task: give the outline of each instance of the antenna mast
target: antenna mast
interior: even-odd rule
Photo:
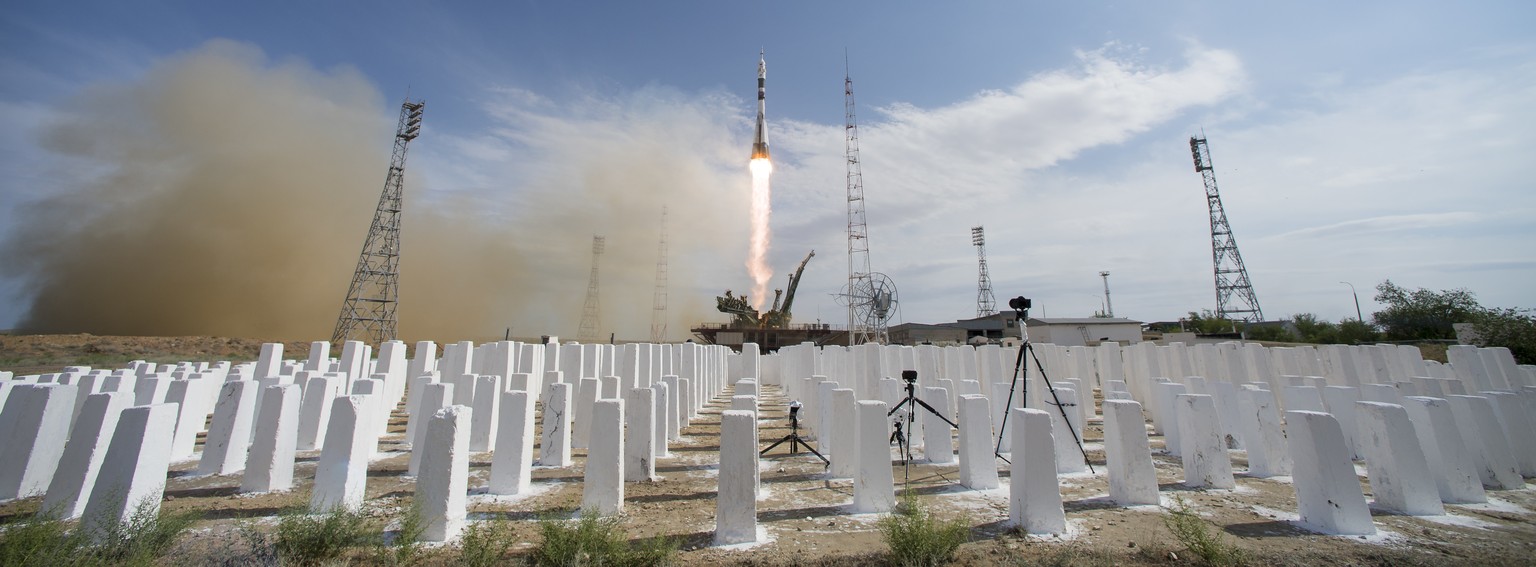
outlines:
[[[1110,274],[1108,271],[1101,271],[1099,274],[1103,280],[1104,286],[1104,297],[1105,316],[1112,319],[1114,316],[1112,306],[1110,299],[1110,292],[1107,279]]]
[[[599,282],[599,259],[604,250],[605,244],[605,236],[594,236],[592,248],[592,262],[588,289],[578,333],[578,341],[584,343],[596,343],[599,339],[600,315],[600,308],[598,288]]]
[[[845,60],[845,150],[847,174],[847,213],[848,263],[849,275],[847,291],[849,295],[849,346],[875,341],[883,343],[883,334],[858,315],[857,310],[859,301],[858,291],[871,288],[869,249],[855,107],[851,77],[848,73]]]
[[[1202,137],[1191,137],[1189,142],[1196,170],[1202,175],[1209,211],[1212,241],[1214,275],[1217,300],[1217,318],[1237,321],[1254,322],[1263,321],[1262,313],[1222,205],[1218,191],[1206,138]]]
[[[984,236],[984,230],[982,226],[974,226],[971,230],[973,244],[977,249],[979,270],[977,304],[977,318],[983,317],[997,313],[993,291],[987,265]]]
[[[655,279],[655,290],[653,296],[653,314],[651,325],[650,342],[655,343],[663,343],[667,330],[668,290],[668,250],[666,225],[667,219],[667,208],[664,204],[662,211],[658,258]]]
[[[398,281],[400,242],[400,214],[402,207],[403,177],[409,143],[419,135],[425,103],[423,99],[414,101],[407,97],[401,105],[391,159],[384,186],[332,336],[332,344],[339,344],[349,340],[359,340],[373,345],[396,339],[397,334]]]

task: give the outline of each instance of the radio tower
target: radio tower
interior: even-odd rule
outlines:
[[[1114,317],[1110,295],[1109,285],[1108,284],[1107,279],[1110,274],[1108,271],[1101,271],[1099,274],[1103,280],[1104,286],[1105,317],[1112,318]]]
[[[996,313],[995,301],[987,265],[984,238],[984,230],[982,226],[971,227],[973,244],[977,249],[979,270],[977,304],[977,318],[984,317]]]
[[[578,333],[578,341],[584,343],[595,343],[599,338],[600,317],[599,280],[598,275],[599,259],[604,250],[605,242],[605,236],[594,236],[592,250],[592,263],[588,289]]]
[[[1217,299],[1217,318],[1250,322],[1263,321],[1263,316],[1219,196],[1207,142],[1203,136],[1191,137],[1189,142],[1196,170],[1202,175],[1209,211],[1212,241],[1215,286]]]
[[[425,102],[421,100],[412,101],[408,96],[401,106],[390,164],[385,183],[332,337],[333,345],[349,340],[359,340],[365,343],[377,344],[396,339],[397,325],[400,219],[404,171],[409,143],[419,135]]]
[[[667,328],[668,290],[668,251],[666,227],[667,213],[667,208],[663,205],[658,256],[655,280],[655,290],[653,296],[653,313],[650,339],[652,343],[663,343]]]
[[[857,290],[872,288],[868,238],[855,111],[855,100],[850,76],[845,61],[845,148],[847,175],[847,226],[849,274],[848,288],[849,298],[849,346],[858,345],[873,341],[884,342],[874,326],[867,324],[856,315]]]

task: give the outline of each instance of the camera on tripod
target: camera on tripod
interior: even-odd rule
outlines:
[[[913,370],[903,370],[901,374],[902,379],[908,384],[916,384],[918,376],[917,371]]]
[[[1009,300],[1009,307],[1017,311],[1025,311],[1032,308],[1032,300],[1023,296],[1019,296]]]

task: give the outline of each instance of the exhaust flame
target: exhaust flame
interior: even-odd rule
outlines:
[[[753,280],[751,295],[751,302],[755,310],[762,312],[767,295],[768,285],[774,273],[767,263],[767,255],[771,239],[770,221],[771,213],[771,188],[770,179],[773,167],[769,159],[765,158],[751,159],[749,166],[753,180],[752,185],[749,256],[746,265]]]

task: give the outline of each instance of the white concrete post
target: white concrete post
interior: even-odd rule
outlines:
[[[1015,454],[1011,467],[1009,524],[1031,534],[1065,534],[1067,527],[1057,478],[1052,427],[1054,422],[1048,413],[1036,409],[1016,408],[1010,420],[1019,423],[1013,430]]]
[[[427,425],[426,448],[416,486],[416,500],[420,507],[421,519],[424,525],[422,539],[431,542],[446,542],[454,539],[464,527],[467,513],[469,441],[473,412],[469,407],[454,405],[437,411]]]
[[[1329,414],[1312,411],[1286,411],[1285,418],[1288,429],[1288,444],[1294,464],[1293,483],[1296,492],[1301,525],[1326,534],[1347,535],[1367,535],[1376,533],[1367,505],[1337,421]]]
[[[959,400],[959,434],[960,484],[974,490],[987,490],[999,487],[999,478],[996,470],[989,403],[986,397],[978,395],[964,395]]]
[[[1501,426],[1498,422],[1491,404],[1485,396],[1448,396],[1454,418],[1466,444],[1474,449],[1474,456],[1478,456],[1480,478],[1485,488],[1508,490],[1522,488],[1524,484]]]
[[[284,491],[291,489],[292,484],[301,397],[298,386],[291,384],[268,386],[260,413],[264,422],[255,425],[255,439],[251,445],[245,473],[242,478],[241,493]]]
[[[256,412],[257,382],[244,380],[224,383],[220,389],[220,395],[215,407],[197,473],[201,475],[228,475],[245,469],[253,420]]]
[[[1536,477],[1536,426],[1532,423],[1530,415],[1525,411],[1524,403],[1519,394],[1508,392],[1485,392],[1484,396],[1488,399],[1507,439],[1513,456],[1520,474],[1527,477]]]
[[[568,383],[549,383],[542,415],[542,431],[539,464],[543,466],[566,467],[572,465],[571,450],[571,402],[572,384]]]
[[[1378,508],[1410,515],[1442,515],[1444,511],[1434,479],[1408,414],[1403,406],[1371,402],[1357,402],[1361,443],[1358,449],[1365,458],[1372,493]]]
[[[192,457],[195,449],[196,433],[203,430],[207,416],[202,403],[203,398],[200,381],[190,379],[172,380],[166,396],[166,403],[178,403],[178,413],[177,428],[171,439],[172,460],[182,460]]]
[[[631,482],[649,481],[655,476],[655,423],[654,418],[655,390],[647,388],[632,388],[626,392],[625,403],[626,430],[624,449],[625,464],[624,468],[625,480]]]
[[[653,457],[657,459],[669,457],[668,442],[668,431],[671,418],[669,411],[670,387],[666,382],[658,380],[653,383],[653,399]]]
[[[1055,420],[1053,424],[1057,473],[1074,473],[1088,470],[1085,458],[1077,443],[1081,438],[1083,430],[1080,422],[1074,422],[1081,417],[1072,404],[1077,404],[1077,395],[1074,390],[1067,388],[1057,388],[1057,397],[1065,407],[1059,409],[1055,406],[1045,406],[1050,410],[1046,412]],[[1063,422],[1063,413],[1068,415]]]
[[[896,503],[888,435],[887,404],[876,400],[862,400],[857,402],[857,434],[850,453],[857,451],[858,471],[854,478],[854,499],[852,508],[857,513],[880,513],[892,511]],[[984,404],[981,412],[985,414]]]
[[[848,388],[834,388],[832,392],[832,398],[827,410],[832,411],[831,458],[830,475],[834,478],[853,478],[858,472],[859,448],[857,444],[857,423],[856,414],[857,408],[856,391]],[[881,447],[888,446],[883,441]]]
[[[667,437],[668,441],[677,441],[680,437],[680,430],[683,422],[682,409],[680,403],[682,393],[679,386],[679,376],[669,374],[662,376],[662,381],[667,387],[667,404],[668,408],[666,425]]]
[[[43,494],[48,487],[65,450],[77,390],[75,386],[60,384],[22,384],[14,386],[0,415],[0,500],[28,497]]]
[[[1453,416],[1450,403],[1441,398],[1408,396],[1404,398],[1404,407],[1411,420],[1427,461],[1433,472],[1440,499],[1445,503],[1485,503],[1487,499],[1478,471],[1478,458],[1475,450],[1466,443]]]
[[[588,448],[589,436],[592,414],[592,406],[599,398],[602,383],[595,378],[582,377],[578,382],[573,406],[572,448]]]
[[[260,353],[255,369],[254,378],[259,379],[278,374],[280,369],[283,357],[284,344],[280,343],[266,343],[261,346]]]
[[[584,472],[582,510],[590,510],[602,515],[622,514],[624,494],[624,462],[622,449],[624,437],[624,404],[623,400],[603,399],[593,402],[591,421],[591,443]]]
[[[1259,477],[1285,476],[1292,474],[1293,462],[1286,441],[1286,433],[1278,412],[1272,392],[1265,390],[1245,390],[1238,392],[1242,423],[1247,449],[1249,475]]]
[[[326,435],[332,406],[340,386],[339,380],[333,377],[321,375],[310,378],[303,391],[300,410],[298,435],[296,447],[299,450],[308,450],[321,449]]]
[[[316,341],[311,343],[308,360],[305,366],[305,370],[320,372],[328,372],[330,350],[331,344],[327,341]]]
[[[525,391],[518,390],[500,393],[498,425],[487,491],[492,494],[522,494],[528,492],[531,482],[532,452],[534,441],[534,415],[531,409],[530,394]],[[478,419],[478,415],[472,415],[471,423]]]
[[[1177,397],[1179,429],[1184,447],[1182,456],[1185,484],[1192,487],[1232,488],[1236,486],[1229,458],[1220,434],[1218,420],[1213,398],[1208,395],[1185,394]]]
[[[115,391],[89,395],[73,427],[55,472],[49,484],[41,510],[61,520],[78,518],[84,510],[116,429],[122,410],[128,407],[133,397],[132,393]]]
[[[423,421],[416,429],[415,436],[412,440],[412,449],[408,469],[408,475],[415,476],[419,470],[426,440],[426,423],[435,415],[437,411],[451,405],[454,398],[454,384],[438,383],[426,386],[423,391],[417,412],[413,415],[413,419],[422,419]]]
[[[1182,455],[1181,442],[1181,433],[1178,427],[1176,398],[1186,392],[1186,387],[1180,383],[1166,382],[1152,385],[1155,400],[1158,404],[1158,410],[1154,415],[1154,424],[1158,426],[1158,430],[1163,434],[1166,452],[1174,457]]]
[[[717,480],[715,544],[726,545],[756,541],[756,484],[754,480],[758,470],[759,457],[756,446],[756,415],[743,411],[729,410],[722,413],[721,422],[720,462]]]
[[[1158,485],[1141,407],[1139,403],[1132,400],[1106,400],[1103,404],[1106,465],[1111,500],[1126,506],[1159,504]]]
[[[312,513],[325,513],[338,508],[357,510],[363,503],[366,486],[368,457],[373,444],[367,431],[368,401],[366,395],[338,396],[333,405],[325,442],[317,465],[310,507]]]
[[[947,464],[955,461],[955,455],[952,437],[952,428],[944,420],[930,412],[922,411],[919,418],[923,423],[923,455],[933,464]],[[928,400],[935,400],[941,408],[947,398],[947,393],[943,388],[935,387],[928,387],[923,389],[923,399]]]
[[[830,457],[832,455],[833,431],[832,391],[838,387],[837,381],[824,379],[814,385],[815,390],[813,394],[817,401],[811,425],[823,453]]]
[[[82,515],[81,530],[99,540],[104,530],[118,524],[140,510],[157,516],[163,495],[171,458],[171,445],[163,441],[173,436],[179,410],[174,404],[154,404],[123,409]]]
[[[500,406],[504,391],[502,387],[502,377],[494,375],[481,375],[476,378],[475,398],[472,409],[469,436],[469,449],[472,453],[489,451],[497,446],[497,435],[500,424],[499,413],[508,409]]]

